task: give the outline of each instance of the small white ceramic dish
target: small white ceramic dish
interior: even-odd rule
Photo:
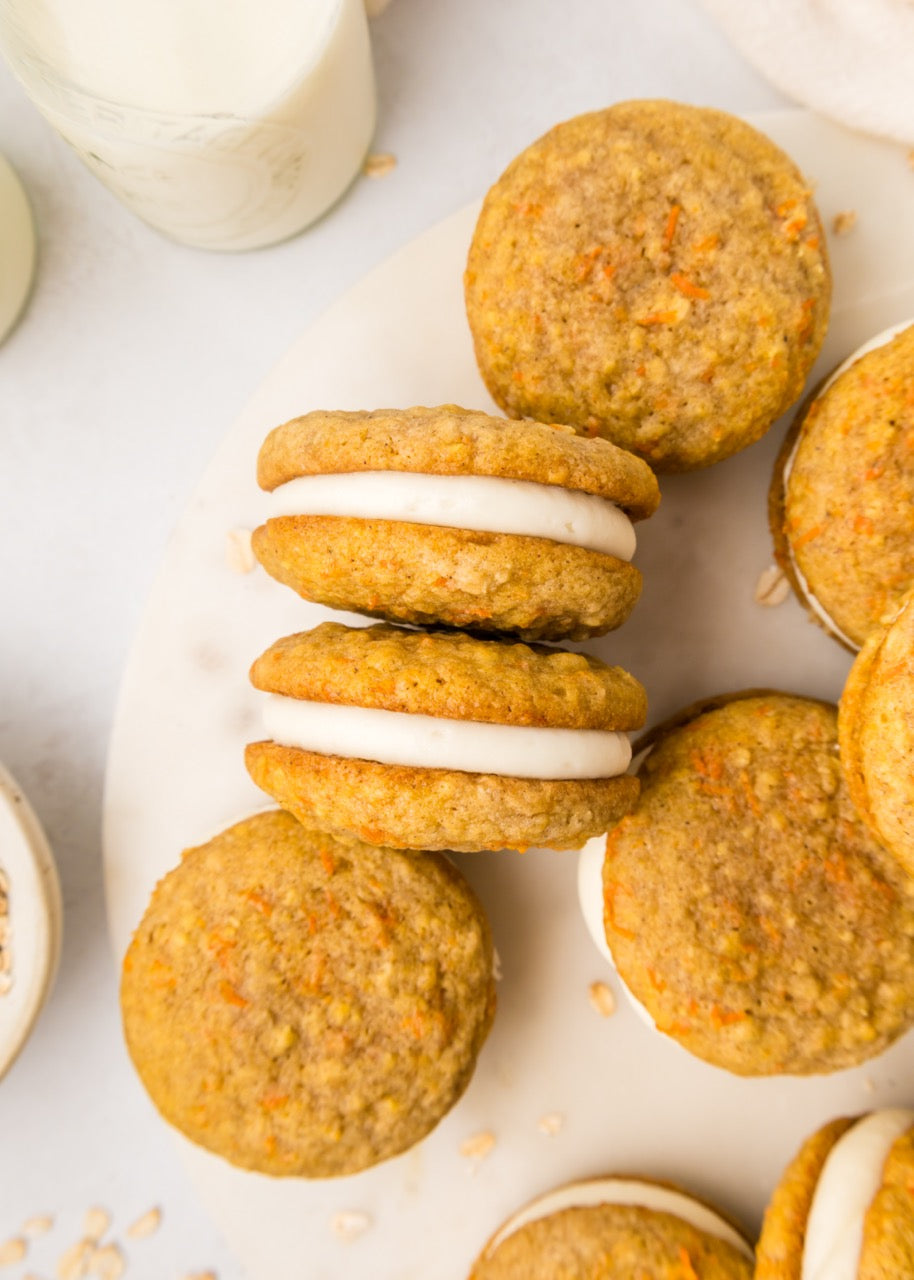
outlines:
[[[63,912],[57,871],[49,844],[40,823],[21,789],[4,767],[0,764],[0,866],[8,883],[9,950],[12,960],[10,988],[0,998],[0,1080],[9,1068],[25,1044],[51,989],[59,960]]]

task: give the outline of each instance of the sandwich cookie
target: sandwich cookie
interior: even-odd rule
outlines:
[[[693,707],[651,734],[653,745],[640,767],[641,793],[637,807],[608,835],[603,873],[604,930],[619,975],[659,1029],[700,1058],[740,1075],[809,1074],[851,1067],[881,1052],[914,1022],[914,881],[872,836],[857,814],[841,775],[834,707],[787,694],[756,693],[715,700]]]
[[[751,1280],[754,1254],[746,1238],[728,1220],[705,1203],[672,1186],[643,1178],[608,1176],[570,1184],[539,1197],[508,1220],[490,1240],[473,1266],[469,1280],[612,1280],[679,1280],[700,1275],[701,1280]]]
[[[258,482],[269,491],[269,519],[253,533],[253,550],[267,572],[306,598],[328,606],[418,625],[441,624],[478,631],[514,633],[525,639],[581,639],[606,632],[625,621],[641,591],[641,573],[630,563],[636,546],[633,524],[654,512],[660,497],[651,471],[638,459],[604,441],[591,441],[564,427],[504,420],[452,406],[354,413],[314,412],[277,427],[265,440],[258,459]]]
[[[885,613],[893,609],[914,580],[914,326],[909,323],[881,333],[844,362],[799,413],[784,442],[774,470],[769,497],[769,516],[777,559],[811,617],[850,650],[857,650]]]
[[[243,1168],[277,1176],[320,1178],[351,1174],[402,1152],[424,1138],[467,1088],[495,1010],[491,937],[482,908],[460,873],[439,855],[378,849],[307,830],[286,812],[258,813],[184,855],[181,863],[159,883],[124,960],[120,1000],[128,1049],[142,1081],[163,1117],[193,1141]]]
[[[914,589],[904,597],[895,615],[871,632],[853,665],[841,698],[839,708],[839,739],[842,764],[848,789],[860,815],[877,839],[896,855],[910,875],[914,875]]]
[[[306,824],[394,848],[472,850],[538,846],[576,849],[591,835],[606,830],[633,806],[639,782],[626,775],[631,750],[626,731],[642,725],[647,705],[642,687],[628,673],[581,654],[453,633],[414,632],[380,623],[360,630],[328,622],[315,629],[279,640],[252,665],[251,680],[268,695],[263,715],[268,739],[247,746],[246,765],[254,781]]]
[[[480,371],[495,401],[511,416],[568,422],[635,452],[660,471],[684,471],[712,464],[756,441],[798,398],[827,331],[831,284],[822,225],[808,186],[787,155],[750,125],[725,113],[666,101],[630,101],[559,124],[515,159],[485,198],[471,246],[464,280],[467,312]]]
[[[766,1211],[757,1251],[756,1280],[897,1280],[914,1275],[914,1115],[912,1110],[894,1109],[874,1112],[859,1118],[833,1120],[810,1137],[787,1168]]]

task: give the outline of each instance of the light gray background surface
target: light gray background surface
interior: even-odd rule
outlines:
[[[219,256],[175,246],[141,224],[95,181],[47,126],[0,64],[0,148],[16,166],[32,197],[39,231],[40,267],[30,309],[0,355],[0,755],[25,788],[48,831],[60,867],[66,910],[63,962],[57,987],[29,1046],[0,1087],[0,1242],[36,1212],[57,1214],[57,1225],[8,1276],[50,1275],[90,1204],[104,1204],[115,1217],[115,1234],[153,1203],[164,1208],[164,1223],[156,1238],[129,1246],[130,1276],[163,1279],[213,1267],[224,1280],[241,1276],[179,1167],[170,1137],[135,1080],[122,1048],[102,889],[100,814],[106,744],[122,667],[168,534],[208,459],[241,407],[294,338],[339,294],[415,234],[482,193],[517,152],[559,119],[627,97],[667,96],[746,113],[785,104],[731,49],[699,7],[683,0],[395,0],[372,27],[381,107],[374,150],[393,151],[399,164],[385,179],[361,179],[319,225],[285,245],[244,256]]]

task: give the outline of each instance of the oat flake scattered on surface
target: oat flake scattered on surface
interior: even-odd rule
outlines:
[[[392,153],[375,153],[368,155],[363,165],[363,172],[366,176],[374,178],[383,177],[392,171],[397,165],[397,158]]]
[[[118,1246],[114,1244],[110,1244],[94,1249],[89,1259],[88,1266],[89,1274],[103,1280],[120,1280],[124,1273],[126,1265],[125,1260]]]
[[[82,1280],[87,1276],[89,1261],[94,1250],[95,1243],[92,1239],[84,1238],[71,1245],[61,1256],[57,1264],[56,1272],[57,1280]]]
[[[26,1220],[23,1225],[22,1230],[25,1235],[33,1238],[44,1234],[52,1228],[54,1223],[53,1217],[49,1215],[35,1215]]]
[[[247,574],[253,570],[256,562],[252,548],[252,535],[251,530],[243,528],[234,528],[226,535],[225,554],[225,561],[228,568],[233,572],[240,574]]]
[[[856,210],[845,210],[837,213],[832,220],[832,231],[837,236],[842,236],[847,234],[853,229],[857,222],[858,216]]]
[[[472,1136],[461,1143],[459,1150],[461,1156],[475,1160],[481,1160],[489,1154],[496,1144],[495,1135],[490,1131],[483,1131]]]
[[[193,1272],[185,1273],[181,1280],[217,1280],[217,1274],[213,1271],[206,1271],[202,1272]]]
[[[153,1207],[134,1222],[127,1228],[126,1234],[129,1238],[136,1239],[147,1238],[156,1232],[161,1225],[162,1217],[161,1208]]]
[[[774,607],[781,604],[788,597],[790,590],[790,584],[783,572],[779,567],[772,565],[765,569],[760,575],[756,585],[754,598],[756,602],[767,607]]]
[[[593,1008],[601,1016],[607,1018],[614,1013],[616,1006],[615,996],[609,986],[604,981],[597,981],[590,984],[588,990],[588,997]]]
[[[83,1225],[83,1233],[85,1238],[94,1242],[98,1242],[108,1230],[111,1223],[111,1216],[105,1209],[98,1207],[92,1207],[86,1213]]]
[[[339,1211],[330,1218],[330,1228],[334,1235],[343,1240],[352,1240],[362,1235],[371,1225],[371,1219],[368,1214],[358,1211]]]
[[[25,1257],[27,1250],[27,1241],[21,1237],[13,1237],[0,1244],[0,1268],[17,1263]]]
[[[537,1124],[540,1131],[549,1136],[553,1136],[560,1132],[564,1125],[564,1117],[558,1113],[550,1113],[541,1117]]]

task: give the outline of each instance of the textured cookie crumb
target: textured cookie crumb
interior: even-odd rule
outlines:
[[[610,987],[603,980],[590,983],[588,990],[588,995],[591,1006],[601,1017],[608,1018],[615,1012],[616,1004],[614,995]]]
[[[833,233],[837,236],[843,236],[849,233],[856,225],[858,218],[857,210],[845,210],[836,214],[832,222],[832,227]]]

